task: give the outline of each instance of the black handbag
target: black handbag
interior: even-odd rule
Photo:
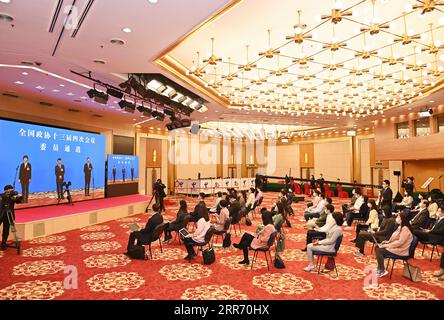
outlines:
[[[132,259],[137,259],[144,260],[145,258],[145,250],[144,246],[136,245],[132,245],[128,252],[128,256]]]
[[[251,226],[252,224],[251,220],[247,217],[245,220],[246,227],[247,226]]]
[[[224,237],[222,246],[223,248],[227,248],[231,246],[231,233],[226,233],[225,237]]]
[[[205,249],[203,252],[203,256],[204,264],[206,265],[210,265],[215,262],[215,253],[213,248],[209,248],[211,249]]]
[[[274,264],[275,268],[280,269],[284,269],[285,267],[285,265],[281,257],[277,254],[275,255]]]

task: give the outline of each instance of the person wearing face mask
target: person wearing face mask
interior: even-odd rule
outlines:
[[[381,201],[380,203],[381,207],[388,206],[392,206],[393,193],[390,187],[390,181],[388,180],[384,180],[383,183],[383,189],[381,193]]]
[[[412,177],[407,177],[407,178],[402,184],[403,189],[404,187],[405,192],[410,193],[408,194],[413,194],[414,188],[414,178]]]
[[[376,208],[376,205],[375,200],[372,199],[368,201],[368,208],[370,211],[368,219],[365,223],[359,223],[356,228],[356,235],[355,239],[349,241],[354,242],[356,242],[356,240],[358,236],[361,231],[368,230],[369,228],[376,231],[378,229],[379,225],[379,219],[378,212]]]
[[[314,205],[304,212],[304,217],[305,221],[307,221],[313,218],[319,218],[321,213],[322,212],[323,212],[325,208],[325,204],[324,195],[321,194],[320,197],[321,198],[315,207]]]
[[[411,224],[413,230],[417,230],[426,227],[428,223],[429,219],[429,210],[428,212],[429,203],[427,200],[423,200],[421,203],[420,209],[418,213],[410,220],[410,224]]]
[[[359,195],[356,191],[356,189],[353,189],[352,192],[352,197],[349,205],[345,204],[343,204],[342,208],[343,212],[347,212],[349,210],[354,207],[354,205],[359,196]]]
[[[306,238],[306,246],[311,243],[312,243],[313,239],[325,239],[326,235],[330,230],[332,228],[336,225],[336,220],[332,217],[335,209],[333,205],[328,204],[323,214],[320,218],[316,220],[315,229],[313,230],[308,230]],[[300,250],[304,252],[307,251],[307,247],[303,248],[305,249]]]
[[[383,209],[383,214],[384,216],[380,225],[377,231],[373,233],[378,242],[386,240],[390,237],[391,233],[395,225],[395,219],[391,212],[391,208],[386,205]],[[371,232],[374,230],[370,229],[367,231],[360,231],[355,241],[355,245],[359,250],[353,254],[356,256],[360,256],[364,255],[364,251],[365,245],[367,241],[371,241],[373,238]]]
[[[436,243],[440,243],[444,242],[444,204],[438,208],[437,213],[437,220],[433,225],[431,229],[427,229],[421,228],[414,230],[414,234],[418,237],[419,241],[424,242]]]
[[[399,226],[396,230],[392,235],[389,240],[383,242],[378,246],[376,246],[376,257],[378,265],[377,272],[377,277],[382,277],[388,274],[388,272],[385,268],[384,261],[384,254],[394,254],[400,256],[408,256],[411,243],[413,239],[413,234],[411,226],[404,212],[401,211],[397,217],[396,222]]]
[[[404,196],[402,200],[399,204],[396,205],[396,211],[403,210],[406,208],[411,208],[414,200],[413,197],[413,195],[407,191],[405,191],[404,194]]]
[[[429,217],[432,219],[436,219],[438,209],[438,205],[434,198],[433,197],[429,195],[428,199],[429,203],[428,209],[429,213]]]

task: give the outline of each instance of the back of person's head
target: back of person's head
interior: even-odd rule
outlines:
[[[386,205],[382,207],[383,215],[384,213],[385,218],[391,218],[392,216],[392,211],[390,206],[388,205]]]
[[[180,200],[179,205],[180,205],[180,209],[185,210],[187,210],[187,202],[184,200]]]
[[[328,197],[326,199],[327,203],[331,205],[333,202],[332,198]]]
[[[365,204],[369,203],[368,202],[368,196],[366,195],[364,195],[363,198]]]
[[[263,207],[263,209],[262,207],[260,211],[261,213],[261,214],[267,211],[267,208]]]
[[[376,209],[377,207],[376,203],[374,199],[370,199],[368,202],[369,207],[372,209]]]
[[[333,205],[331,204],[327,204],[326,206],[326,210],[327,210],[331,213],[333,213],[335,209]]]
[[[273,223],[273,219],[271,213],[267,211],[266,211],[262,213],[262,221],[264,226],[269,225],[267,224],[271,224]]]
[[[199,197],[200,199],[204,199],[205,197],[205,193],[201,192],[200,194],[199,192]]]
[[[281,189],[280,193],[281,191],[281,194],[285,195],[286,194],[285,189]]]
[[[209,217],[208,210],[206,206],[200,206],[198,209],[198,219],[204,218],[206,222],[210,220]]]
[[[281,201],[279,201],[276,203],[277,211],[278,213],[283,214],[284,212],[284,206]]]
[[[361,195],[361,193],[360,189],[355,189],[355,194],[359,196]]]
[[[221,200],[219,203],[219,205],[223,208],[224,208],[228,207],[229,203],[229,202],[225,200]]]
[[[344,219],[342,213],[338,212],[334,212],[332,216],[338,226],[342,226],[344,222]]]
[[[222,197],[222,192],[219,191],[217,194],[217,197],[220,198]]]
[[[160,209],[160,205],[158,203],[154,203],[156,204],[153,204],[152,208],[153,212],[157,213],[157,211],[158,213]]]
[[[388,186],[390,186],[390,182],[391,181],[387,180],[382,181]]]

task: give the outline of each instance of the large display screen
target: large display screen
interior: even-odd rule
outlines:
[[[0,184],[1,190],[7,184],[15,185],[15,189],[24,196],[24,203],[17,206],[24,207],[48,205],[68,202],[68,192],[71,196],[73,202],[104,197],[105,175],[105,136],[84,132],[5,120],[0,120],[0,149],[2,153],[0,160]]]
[[[119,184],[138,183],[139,175],[139,165],[138,156],[123,155],[109,154],[108,157],[108,175],[107,177],[108,185],[115,184]]]

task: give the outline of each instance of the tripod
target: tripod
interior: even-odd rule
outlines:
[[[14,216],[12,211],[10,208],[6,208],[6,213],[10,227],[14,237],[14,244],[8,244],[5,246],[12,248],[16,248],[17,250],[17,254],[20,255],[21,245],[21,243],[17,235],[17,232],[15,224]]]

